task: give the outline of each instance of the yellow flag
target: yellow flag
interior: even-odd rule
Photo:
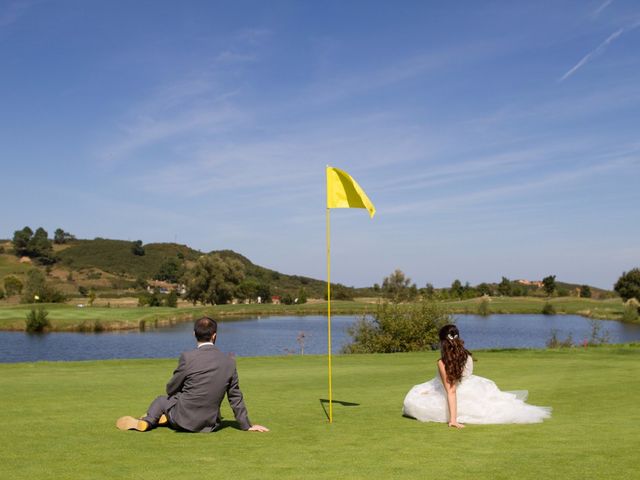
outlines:
[[[364,191],[352,177],[346,172],[336,168],[331,167],[327,167],[326,171],[327,177],[327,208],[364,208],[368,210],[372,219],[376,211],[374,206]]]

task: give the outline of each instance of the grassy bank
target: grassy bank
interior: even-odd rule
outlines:
[[[534,297],[490,297],[488,304],[490,313],[501,314],[540,314],[545,304],[550,303],[558,314],[575,314],[593,318],[613,320],[620,320],[623,314],[624,304],[620,298],[601,300],[573,297],[544,298]],[[453,313],[462,313],[473,314],[477,313],[481,299],[477,298],[468,300],[447,302],[443,302]]]
[[[211,475],[244,479],[287,478],[441,478],[446,479],[637,478],[636,453],[640,445],[637,429],[640,420],[637,399],[640,394],[640,345],[554,351],[477,352],[476,374],[494,379],[502,389],[530,389],[530,403],[554,407],[552,420],[533,425],[468,426],[465,430],[452,430],[441,424],[423,424],[401,416],[402,399],[411,386],[434,376],[437,353],[337,356],[334,363],[334,398],[357,405],[334,406],[335,424],[328,425],[320,400],[326,397],[326,366],[324,357],[239,358],[239,372],[251,419],[269,426],[273,432],[261,435],[236,430],[232,424],[213,434],[179,434],[163,428],[149,433],[121,432],[114,427],[115,418],[125,414],[139,415],[162,389],[176,363],[175,359],[0,365],[0,389],[4,396],[0,413],[3,477],[15,479],[50,478],[81,479],[146,478],[203,478]],[[225,403],[223,415],[231,421],[230,409]]]
[[[299,305],[265,304],[202,306],[182,306],[176,309],[167,307],[141,308],[133,306],[111,307],[100,306],[80,308],[74,305],[62,304],[54,304],[44,305],[48,312],[53,331],[89,331],[151,328],[192,319],[202,315],[208,315],[218,318],[230,316],[326,314],[327,308],[326,302],[315,302]],[[489,303],[489,312],[497,314],[540,314],[546,302],[551,303],[558,314],[575,314],[593,318],[616,320],[621,320],[624,306],[620,299],[596,300],[567,297],[555,298],[550,300],[528,297],[493,297]],[[34,305],[8,305],[0,307],[0,330],[24,330],[26,315]],[[357,314],[376,311],[375,299],[368,299],[361,301],[332,301],[332,312],[337,315],[343,314]],[[452,313],[467,314],[477,314],[481,299],[473,299],[464,301],[442,302]]]
[[[153,307],[90,307],[80,308],[76,306],[64,304],[17,305],[0,307],[0,330],[25,330],[25,317],[32,308],[43,306],[49,313],[48,318],[51,323],[53,331],[90,331],[150,328],[193,319],[203,315],[207,315],[217,318],[237,316],[274,315],[293,315],[326,314],[327,305],[323,302],[298,305],[267,304],[200,306],[183,306],[179,308]],[[335,301],[332,305],[332,312],[337,315],[342,314],[355,314],[373,310],[375,305],[363,302]]]

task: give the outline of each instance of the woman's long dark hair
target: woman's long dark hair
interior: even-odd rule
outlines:
[[[460,338],[458,329],[455,325],[449,324],[441,328],[439,332],[439,336],[441,347],[441,354],[447,376],[447,381],[452,384],[457,383],[462,377],[463,371],[468,357],[473,355],[464,347],[464,341]]]

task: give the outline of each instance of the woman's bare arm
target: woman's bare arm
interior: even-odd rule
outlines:
[[[438,362],[438,368],[441,379],[447,395],[447,400],[449,412],[449,420],[448,425],[457,428],[464,428],[464,425],[457,422],[457,404],[456,383],[449,383],[444,363],[441,359]]]

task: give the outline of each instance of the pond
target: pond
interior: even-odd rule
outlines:
[[[66,333],[28,334],[21,332],[0,332],[0,362],[26,362],[48,360],[80,360],[130,358],[158,358],[177,357],[180,352],[195,347],[192,323],[186,322],[169,327],[145,331],[90,333]],[[591,337],[593,325],[597,325],[600,335],[607,335],[609,343],[640,342],[640,326],[610,321],[596,321],[573,315],[546,316],[542,315],[493,315],[485,317],[470,315],[456,315],[456,321],[469,350],[493,348],[544,348],[553,331],[557,331],[557,338],[564,339],[570,335],[577,344]],[[325,354],[327,349],[326,316],[276,316],[234,320],[223,320],[219,322],[217,346],[222,350],[241,356],[263,356],[300,354],[303,346],[305,354]],[[332,316],[332,344],[335,354],[351,340],[347,330],[358,316]]]

